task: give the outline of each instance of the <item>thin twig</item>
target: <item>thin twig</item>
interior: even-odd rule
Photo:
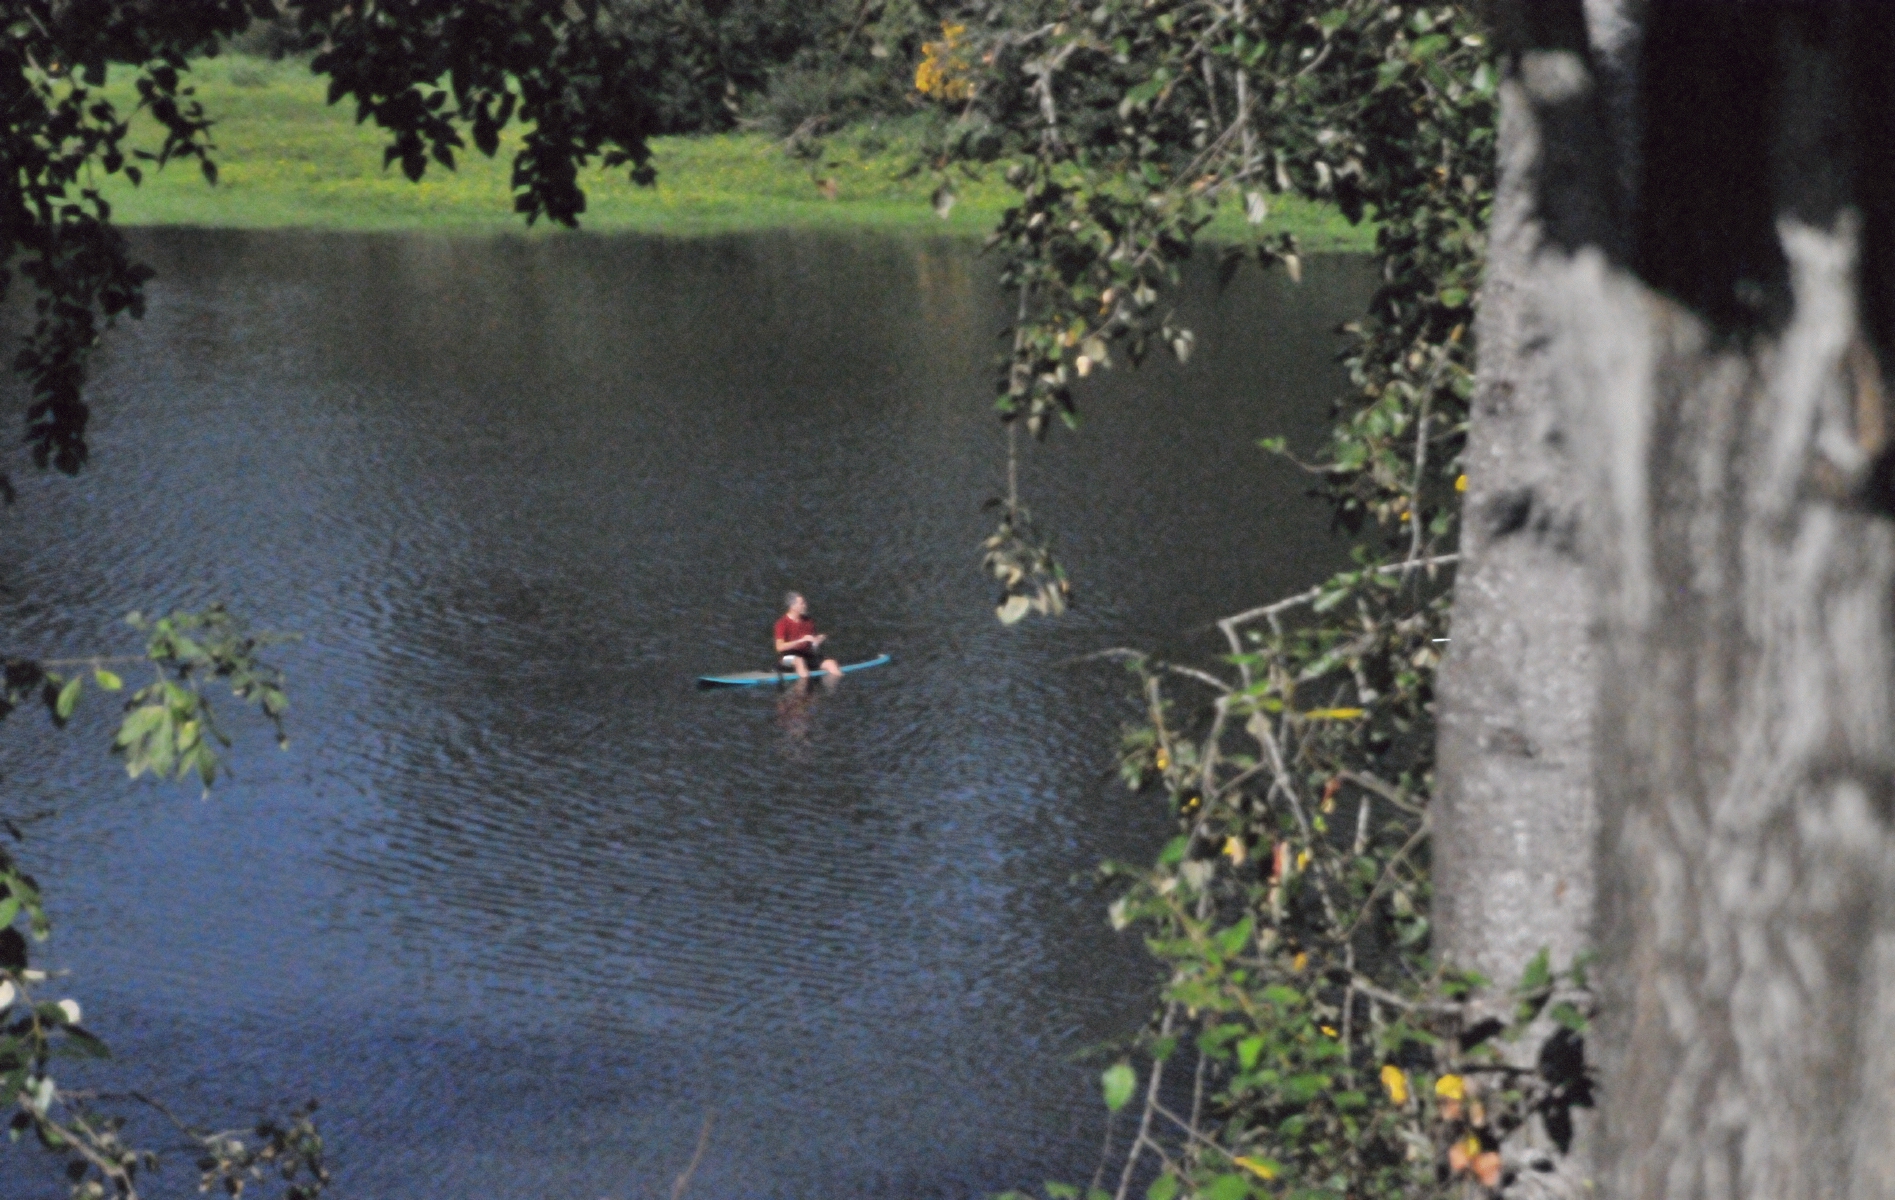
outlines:
[[[693,1156],[683,1171],[674,1182],[671,1193],[671,1200],[680,1200],[684,1193],[708,1146],[715,1114],[713,1110],[708,1110],[702,1124]]]
[[[1271,769],[1270,764],[1260,761],[1216,787],[1214,798],[1219,799],[1260,773]]]
[[[1350,939],[1370,912],[1374,901],[1391,878],[1396,867],[1406,856],[1429,833],[1429,820],[1424,814],[1415,831],[1403,846],[1386,864],[1376,883],[1362,903],[1355,918],[1341,937],[1345,943]]]
[[[1240,68],[1234,71],[1235,85],[1236,122],[1240,130],[1242,166],[1248,168],[1255,159],[1255,134],[1250,119],[1250,102],[1247,73]],[[1241,35],[1247,16],[1243,0],[1234,0],[1231,11],[1233,19]]]
[[[1199,783],[1200,801],[1208,812],[1208,802],[1214,791],[1215,776],[1224,728],[1228,717],[1231,697],[1227,694],[1218,698],[1214,705],[1214,717],[1212,726],[1203,743],[1204,747]]]
[[[1361,976],[1353,976],[1350,983],[1355,990],[1380,1003],[1406,1011],[1439,1013],[1446,1014],[1464,1012],[1465,1006],[1459,1002],[1409,1000],[1379,987]]]
[[[1162,1156],[1162,1148],[1151,1142],[1149,1135],[1153,1112],[1158,1103],[1157,1099],[1166,1061],[1159,1059],[1154,1061],[1139,1127],[1123,1169],[1114,1200],[1125,1200],[1131,1185],[1138,1160],[1144,1147],[1148,1144]],[[1178,1006],[1174,1002],[1167,1005],[1161,1023],[1159,1035],[1161,1039],[1170,1035]]]
[[[1100,1190],[1111,1155],[1113,1139],[1118,1115],[1116,1111],[1109,1111],[1099,1159],[1088,1188],[1088,1194]]]
[[[1373,793],[1388,801],[1404,811],[1417,816],[1425,815],[1425,808],[1406,792],[1382,780],[1368,772],[1344,770],[1337,777]]]
[[[1430,410],[1434,389],[1434,376],[1438,371],[1431,374],[1428,387],[1424,389],[1419,413],[1415,455],[1414,478],[1408,504],[1408,513],[1411,529],[1411,545],[1403,574],[1405,578],[1422,556],[1422,518],[1420,498],[1427,460],[1427,435],[1431,414]]]
[[[61,1135],[68,1146],[88,1162],[112,1183],[120,1200],[140,1200],[132,1177],[123,1166],[107,1158],[96,1147],[98,1135],[76,1110],[71,1116],[72,1126],[66,1128],[43,1114],[39,1114],[40,1130]]]
[[[1149,661],[1150,656],[1145,652],[1127,647],[1111,647],[1066,659],[1054,664],[1060,667],[1071,666],[1102,659],[1112,659],[1138,662]],[[1152,669],[1192,679],[1222,693],[1228,693],[1233,689],[1227,682],[1197,668],[1159,661]]]
[[[1211,58],[1207,55],[1200,60],[1205,81],[1207,101],[1210,109],[1213,126],[1223,125],[1219,108],[1214,70]]]
[[[134,1090],[122,1094],[123,1098],[129,1099],[152,1109],[168,1120],[180,1132],[193,1139],[201,1139],[205,1136],[203,1130],[189,1125],[164,1103],[146,1093]],[[116,1098],[107,1093],[103,1098]]]
[[[1154,1102],[1153,1107],[1156,1112],[1171,1122],[1191,1140],[1226,1157],[1231,1157],[1230,1151],[1205,1137],[1196,1129],[1195,1122],[1188,1122],[1161,1104]]]
[[[1172,737],[1164,718],[1162,697],[1157,677],[1148,674],[1144,683],[1148,702],[1148,710],[1158,738],[1159,748],[1167,763],[1176,762],[1176,757],[1172,749]]]
[[[1261,618],[1267,618],[1315,600],[1329,588],[1327,583],[1274,602],[1219,619],[1210,626],[1202,626],[1198,629],[1214,627],[1223,629],[1235,646],[1234,627]],[[1386,574],[1433,568],[1458,562],[1458,552],[1430,557],[1420,561],[1385,564],[1369,569],[1373,574]]]
[[[1344,943],[1344,965],[1351,981],[1350,985],[1346,988],[1342,1006],[1341,1033],[1340,1044],[1345,1047],[1352,1046],[1354,1005],[1356,990],[1353,985],[1356,970],[1355,949],[1352,941]]]
[[[1198,669],[1174,664],[1164,663],[1159,665],[1160,670],[1197,681],[1221,693],[1229,694],[1232,690],[1229,684],[1208,673]]]
[[[1059,132],[1058,117],[1052,82],[1053,78],[1080,44],[1074,41],[1026,65],[1026,71],[1037,76],[1037,81],[1032,90],[1038,93],[1040,110],[1046,126],[1042,133],[1042,144],[1048,154],[1054,153],[1061,148],[1062,142]]]
[[[1187,1131],[1194,1129],[1202,1113],[1202,1104],[1204,1096],[1204,1087],[1209,1058],[1200,1051],[1194,1073],[1191,1118]]]
[[[1277,734],[1271,732],[1267,722],[1255,719],[1251,724],[1251,732],[1268,754],[1274,776],[1272,794],[1281,793],[1288,805],[1305,842],[1313,845],[1316,840],[1309,817],[1288,770],[1288,763]],[[1315,890],[1331,927],[1341,924],[1328,886],[1319,886]]]
[[[1007,422],[1008,443],[1007,458],[1007,510],[1010,516],[1016,514],[1019,506],[1018,487],[1017,422]]]

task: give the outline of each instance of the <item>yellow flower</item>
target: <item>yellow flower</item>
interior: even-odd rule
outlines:
[[[1409,1096],[1409,1088],[1405,1073],[1393,1064],[1387,1064],[1382,1067],[1380,1074],[1381,1081],[1392,1103],[1399,1106],[1407,1103]]]
[[[1461,474],[1457,478],[1454,485],[1455,491],[1458,493],[1465,492],[1467,488],[1467,478],[1465,474]]]
[[[1319,1028],[1323,1034],[1331,1038],[1338,1038],[1339,1034],[1337,1029],[1328,1025],[1321,1025]]]
[[[1170,764],[1170,759],[1166,750],[1161,746],[1157,751],[1155,757],[1155,764],[1157,769],[1161,771],[1167,770]]]
[[[1307,966],[1308,956],[1306,952],[1299,952],[1293,957],[1292,964],[1292,970],[1301,973]]]
[[[962,53],[961,39],[967,27],[944,22],[942,26],[943,40],[923,43],[923,57],[915,71],[915,87],[919,92],[946,100],[964,100],[972,95],[973,87],[970,77],[970,65]]]
[[[1307,866],[1311,859],[1311,852],[1307,849],[1298,853],[1296,860],[1296,870],[1301,871]]]
[[[1227,839],[1220,852],[1229,857],[1235,866],[1241,866],[1246,859],[1246,849],[1243,843],[1239,838],[1232,836]]]
[[[1465,1098],[1465,1088],[1463,1078],[1457,1075],[1450,1074],[1440,1077],[1435,1084],[1435,1094],[1445,1099],[1459,1101]]]
[[[1276,1165],[1266,1160],[1262,1160],[1241,1156],[1235,1156],[1232,1160],[1234,1164],[1239,1166],[1265,1180],[1270,1180],[1275,1178],[1278,1172]]]

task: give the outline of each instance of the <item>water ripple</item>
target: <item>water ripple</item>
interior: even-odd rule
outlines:
[[[1204,333],[1194,363],[1105,379],[1083,436],[1029,455],[1025,482],[1081,586],[1069,620],[1002,631],[974,567],[1002,441],[983,405],[996,310],[987,266],[958,245],[782,236],[697,242],[579,237],[526,241],[171,232],[144,238],[160,272],[148,321],[112,334],[98,371],[95,467],[76,482],[25,476],[0,574],[0,607],[16,649],[65,654],[124,646],[123,612],[220,600],[305,640],[288,648],[294,742],[284,755],[242,722],[233,780],[208,799],[128,783],[102,755],[103,712],[55,744],[16,722],[0,731],[9,806],[62,805],[26,849],[52,890],[58,957],[119,1056],[114,1083],[161,1088],[190,1110],[218,1115],[320,1093],[348,1195],[645,1195],[688,1155],[704,1110],[719,1117],[694,1193],[707,1197],[967,1196],[1090,1171],[1100,1117],[1091,1070],[1071,1057],[1142,1019],[1149,971],[1135,945],[1104,928],[1100,895],[1075,879],[1105,856],[1145,856],[1164,834],[1160,806],[1111,783],[1111,740],[1133,713],[1122,675],[1056,664],[1109,643],[1209,651],[1172,632],[1307,582],[1335,559],[1298,480],[1250,448],[1256,435],[1315,439],[1334,378],[1328,329],[1358,304],[1368,281],[1355,263],[1317,263],[1307,284],[1193,285],[1184,312]],[[807,590],[845,655],[892,652],[896,663],[829,690],[698,693],[693,676],[758,661],[783,588]],[[56,1194],[14,1155],[0,1159],[0,1193]]]

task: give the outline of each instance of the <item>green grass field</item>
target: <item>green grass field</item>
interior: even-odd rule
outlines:
[[[469,150],[452,173],[433,164],[419,185],[382,166],[383,135],[354,121],[352,106],[326,106],[323,83],[299,63],[230,56],[200,62],[193,71],[199,96],[218,123],[213,133],[221,179],[212,188],[191,163],[173,164],[135,188],[115,176],[104,189],[120,222],[130,225],[398,230],[486,233],[525,228],[512,209],[507,183],[512,143],[491,160]],[[595,172],[585,183],[590,206],[581,223],[587,229],[691,235],[771,228],[857,229],[978,236],[989,231],[1011,195],[998,179],[960,182],[960,201],[945,222],[931,211],[927,178],[897,179],[907,162],[898,130],[859,128],[829,141],[820,160],[799,162],[768,137],[750,134],[661,139],[654,145],[658,185],[639,189],[620,172]],[[1295,231],[1309,251],[1367,249],[1373,236],[1367,227],[1352,227],[1330,208],[1279,196],[1266,229]],[[1245,236],[1245,227],[1233,213],[1211,230],[1225,240]],[[107,89],[129,111],[129,87]],[[134,137],[153,126],[134,122]]]

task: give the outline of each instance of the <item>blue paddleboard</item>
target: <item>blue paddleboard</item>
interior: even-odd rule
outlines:
[[[731,687],[746,687],[797,681],[797,676],[792,668],[781,671],[748,671],[717,675],[700,676],[697,681],[700,687],[726,686]],[[885,653],[868,660],[844,665],[840,668],[845,674],[868,669],[889,663],[892,659]],[[819,675],[819,671],[811,670],[812,677]]]

